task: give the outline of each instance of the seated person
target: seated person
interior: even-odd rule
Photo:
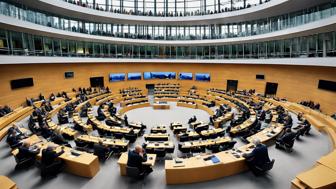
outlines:
[[[60,152],[56,152],[56,145],[50,144],[47,148],[42,150],[41,165],[42,170],[41,172],[41,176],[44,177],[49,176],[47,175],[55,176],[63,170],[64,166],[64,162],[60,159],[57,158],[64,153],[64,147],[62,147]],[[48,170],[47,168],[48,166]]]
[[[2,117],[12,112],[12,110],[9,106],[5,105],[7,106],[2,107],[4,106],[0,106],[0,117]]]
[[[308,134],[309,134],[309,132],[311,128],[311,124],[305,119],[301,120],[303,121],[302,124],[301,124],[294,128],[295,129],[297,129],[297,134],[301,136]]]
[[[25,137],[23,134],[18,132],[19,131],[13,130],[12,132],[8,132],[7,135],[6,141],[8,145],[12,148],[14,148],[19,147],[22,143],[22,139],[26,138]]]
[[[45,100],[44,96],[40,93],[39,96],[39,100]]]
[[[52,132],[46,123],[45,123],[41,125],[40,126],[41,135],[45,138],[49,138],[52,134]]]
[[[193,117],[189,119],[188,124],[192,123],[197,121],[197,119],[195,115]]]
[[[98,140],[100,141],[98,143],[94,143],[93,147],[94,151],[94,155],[98,156],[99,159],[103,161],[104,161],[109,158],[109,157],[111,154],[111,150],[106,144],[105,146],[102,140]]]
[[[133,151],[129,151],[128,153],[128,157],[127,166],[132,167],[137,167],[142,175],[147,175],[153,171],[151,167],[147,165],[145,165],[142,163],[147,161],[147,155],[144,150],[140,145],[137,145]]]
[[[28,98],[26,98],[26,102],[27,106],[33,106],[34,102],[32,99]]]
[[[53,110],[53,108],[50,102],[49,102],[45,104],[45,109],[47,112],[51,112],[49,111]]]
[[[276,140],[276,148],[280,148],[284,149],[286,145],[291,148],[294,144],[294,142],[296,137],[296,133],[292,132],[290,128],[286,128],[285,132],[281,137]]]
[[[67,115],[62,113],[59,113],[58,116],[58,120],[59,124],[64,124],[69,123]]]
[[[67,141],[63,136],[61,133],[61,129],[57,128],[58,129],[55,129],[50,137],[50,141],[51,141],[59,145],[62,145],[71,147],[69,143]]]
[[[252,171],[253,173],[258,174],[261,172],[256,168],[259,167],[263,167],[265,164],[270,163],[270,159],[269,159],[267,146],[261,143],[259,139],[254,139],[253,142],[255,146],[255,147],[251,153],[247,154],[243,154],[243,157],[247,159],[246,160],[248,166]]]
[[[332,117],[332,118],[336,120],[336,113],[330,116]]]
[[[127,127],[128,125],[128,118],[126,114],[124,116],[124,122]]]
[[[22,146],[18,147],[18,153],[16,156],[17,164],[16,168],[24,168],[28,167],[33,166],[36,160],[36,156],[39,152],[38,148],[34,147],[36,146],[31,146],[29,142],[25,140],[23,140]]]
[[[54,101],[56,97],[52,92],[49,98],[50,101]]]

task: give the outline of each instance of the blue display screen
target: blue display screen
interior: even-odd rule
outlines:
[[[142,74],[140,73],[128,73],[127,76],[128,76],[128,80],[141,80]]]
[[[176,73],[174,72],[144,72],[144,79],[176,79]]]
[[[123,73],[112,73],[114,74],[110,74],[109,77],[109,81],[111,82],[124,81],[125,79],[125,74]]]
[[[192,80],[193,79],[193,75],[194,74],[190,73],[183,72],[179,74],[179,79],[182,80]]]
[[[196,73],[195,75],[196,81],[203,81],[210,82],[210,74],[208,73]]]

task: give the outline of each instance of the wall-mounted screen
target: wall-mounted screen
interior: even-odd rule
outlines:
[[[124,81],[125,79],[125,74],[123,73],[112,73],[114,74],[110,74],[109,77],[109,81],[111,82]]]
[[[144,72],[144,79],[176,79],[176,73],[174,72]]]
[[[70,78],[74,78],[74,72],[65,72],[64,75],[66,79]]]
[[[140,73],[128,73],[127,76],[128,76],[128,80],[141,80],[142,74]]]
[[[264,80],[265,79],[265,75],[259,74],[257,74],[256,77],[257,80]]]
[[[193,79],[193,75],[194,74],[190,73],[183,72],[179,74],[179,79],[182,80],[192,80]]]
[[[195,75],[196,81],[201,81],[210,82],[210,74],[208,73],[196,73]]]
[[[25,87],[29,87],[34,86],[33,78],[24,78],[20,79],[12,80],[10,81],[11,89],[16,89]]]
[[[319,80],[318,87],[320,89],[322,89],[332,91],[336,91],[336,82],[334,81],[323,80]]]

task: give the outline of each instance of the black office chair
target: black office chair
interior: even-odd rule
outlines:
[[[181,141],[179,142],[184,142],[189,141],[189,136],[187,135],[182,135],[183,136],[180,136],[179,140]]]
[[[100,121],[104,121],[106,117],[103,115],[99,115],[95,117],[97,118],[96,119]]]
[[[128,177],[135,178],[139,179],[144,177],[144,173],[143,172],[139,172],[141,171],[136,167],[134,167],[126,166],[126,174]]]
[[[136,134],[132,134],[128,133],[124,135],[125,139],[129,141],[130,143],[134,143],[136,141],[137,137],[137,135]]]
[[[155,153],[154,152],[154,148],[144,148],[146,149],[146,153],[151,154]]]
[[[268,162],[261,166],[255,166],[255,170],[254,170],[257,175],[262,174],[272,169],[275,161],[273,158],[270,162]]]
[[[164,148],[155,148],[154,150],[154,154],[158,155],[157,156],[157,160],[159,160],[159,161],[165,158],[166,154],[166,152]]]
[[[112,120],[108,119],[106,120],[105,121],[106,125],[111,126],[115,125],[114,124],[114,122]]]
[[[97,127],[97,131],[99,135],[99,136],[104,137],[105,137],[107,133],[106,132],[105,130],[98,128]]]
[[[113,152],[114,151],[110,150],[107,151],[96,148],[94,148],[94,155],[96,155],[99,159],[100,160],[104,162],[105,161],[108,159],[109,159]]]
[[[84,131],[83,127],[76,123],[75,123],[73,128],[78,131],[80,132],[84,132]]]
[[[182,156],[189,157],[191,154],[191,148],[182,148],[182,145],[180,144],[178,144],[178,147],[179,151],[184,155]]]
[[[121,139],[125,136],[121,133],[113,133],[114,138],[119,139]]]
[[[220,145],[219,144],[216,144],[208,146],[208,149],[212,151],[212,153],[215,153],[220,152]]]
[[[34,157],[24,158],[20,158],[16,156],[14,156],[16,163],[17,163],[15,167],[15,170],[25,169],[30,167],[35,164],[36,160]]]
[[[218,135],[217,134],[213,134],[209,136],[210,139],[214,139],[218,137]]]
[[[292,152],[293,150],[294,143],[296,138],[299,135],[295,135],[297,136],[295,137],[291,140],[288,142],[276,141],[276,146],[274,146],[278,149],[282,149],[286,151],[287,152]]]
[[[223,151],[227,150],[232,149],[237,142],[238,141],[233,141],[235,140],[228,142],[223,144],[222,147],[221,151],[222,150]]]
[[[114,146],[110,147],[110,149],[112,153],[117,155],[121,154],[121,152],[125,151],[123,150],[122,149],[122,148],[118,146]],[[126,150],[127,152],[127,149]]]
[[[173,154],[175,149],[174,147],[170,148],[166,148],[166,153],[169,154]]]
[[[75,140],[76,148],[77,150],[82,151],[88,151],[88,143],[84,142],[85,141]]]

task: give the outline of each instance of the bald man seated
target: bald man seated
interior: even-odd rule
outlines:
[[[130,150],[128,153],[128,157],[127,166],[132,167],[137,167],[139,170],[141,174],[146,175],[150,174],[153,170],[152,169],[149,165],[145,165],[142,163],[147,161],[147,155],[142,147],[143,146],[137,145],[134,150]]]
[[[253,142],[255,146],[255,147],[251,153],[247,154],[243,154],[243,157],[246,158],[246,162],[251,171],[257,175],[259,173],[257,169],[257,167],[262,167],[266,164],[271,162],[269,157],[268,152],[267,146],[261,143],[259,139],[254,139]]]

